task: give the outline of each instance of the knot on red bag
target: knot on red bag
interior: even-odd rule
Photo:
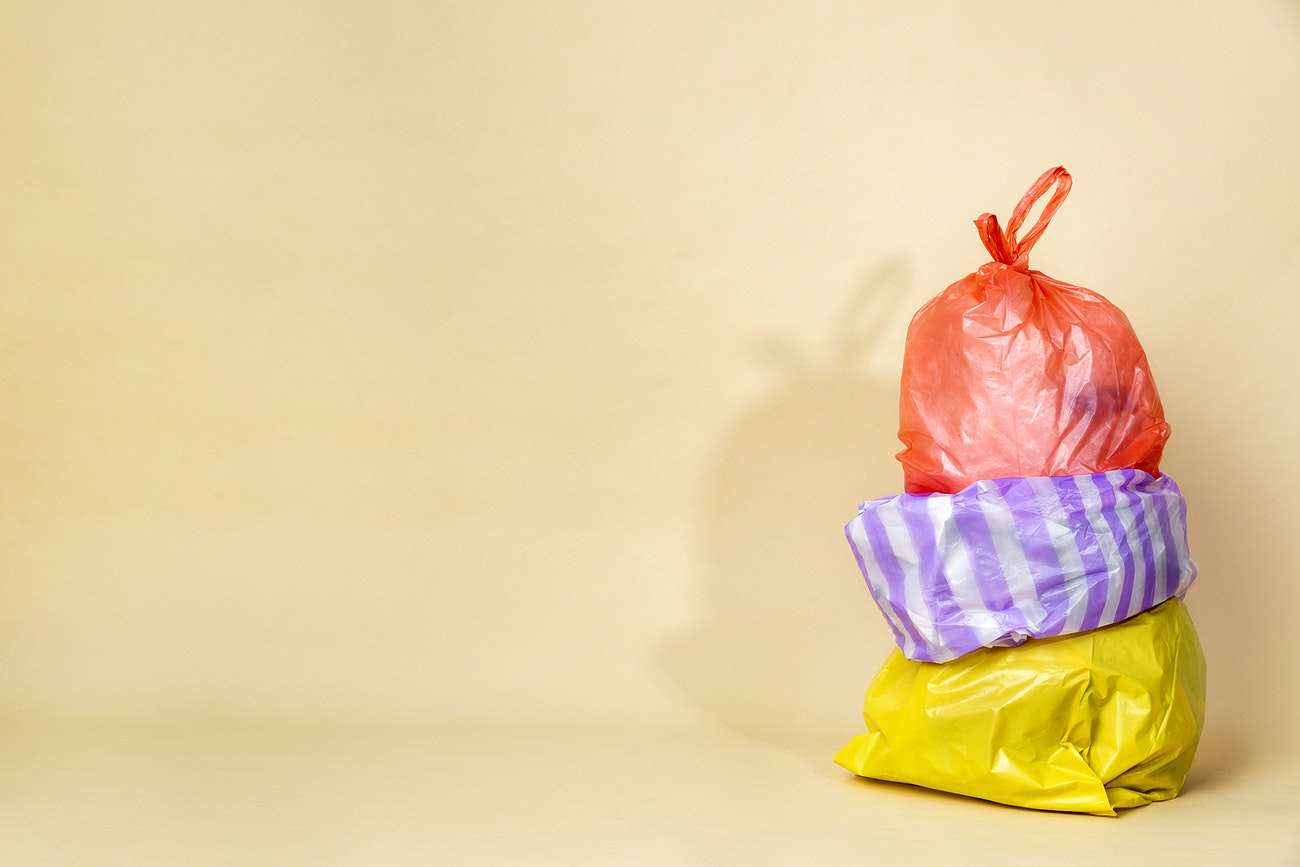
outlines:
[[[1072,184],[1071,176],[1064,168],[1059,166],[1045,172],[1030,188],[1016,206],[1005,231],[1001,227],[996,216],[991,213],[982,214],[975,222],[982,242],[995,261],[1019,270],[1027,270],[1029,252],[1041,236],[1068,194]],[[1037,201],[1054,186],[1056,190],[1048,202],[1038,220],[1026,236],[1018,239],[1017,235],[1027,215]]]

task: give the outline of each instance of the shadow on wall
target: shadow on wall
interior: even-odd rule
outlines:
[[[707,530],[701,623],[667,642],[660,659],[663,669],[688,699],[737,732],[790,750],[805,740],[795,734],[827,735],[831,751],[860,729],[863,691],[894,643],[861,578],[842,531],[861,500],[901,491],[897,433],[898,385],[860,372],[882,336],[906,328],[906,271],[900,262],[889,262],[873,273],[853,296],[830,337],[830,362],[811,363],[789,345],[772,343],[762,347],[766,361],[779,363],[780,385],[742,417],[725,441],[715,462]],[[829,763],[830,753],[815,758]]]

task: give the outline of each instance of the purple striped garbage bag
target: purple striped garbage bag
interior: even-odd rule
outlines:
[[[1186,542],[1186,504],[1175,482],[1167,474],[1157,478],[1141,470],[1125,469],[1087,475],[982,480],[955,494],[903,494],[864,502],[845,531],[869,588],[905,656],[918,661],[945,662],[982,647],[1015,646],[1027,639],[1077,633],[1122,621],[1188,590],[1197,575]]]

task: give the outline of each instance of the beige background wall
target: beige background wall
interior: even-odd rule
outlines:
[[[893,435],[903,329],[916,306],[986,260],[970,220],[988,209],[1006,216],[1029,182],[1056,163],[1072,170],[1077,187],[1034,254],[1034,267],[1103,292],[1128,313],[1148,349],[1175,433],[1164,464],[1187,492],[1201,582],[1189,597],[1212,668],[1210,741],[1224,757],[1284,739],[1298,713],[1295,563],[1297,296],[1300,285],[1300,10],[1295,3],[836,3],[6,3],[0,35],[0,408],[0,711],[22,720],[343,720],[692,725],[712,720],[764,738],[795,729],[847,736],[858,730],[860,692],[891,644],[840,535],[858,500],[900,488]]]

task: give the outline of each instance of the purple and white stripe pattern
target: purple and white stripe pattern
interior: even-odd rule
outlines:
[[[1026,639],[1076,633],[1118,622],[1186,592],[1197,576],[1186,542],[1186,504],[1175,482],[1167,475],[1157,478],[1139,470],[1126,469],[1088,475],[982,480],[955,494],[902,494],[861,503],[858,516],[845,530],[872,595],[885,616],[904,655],[916,661],[945,662],[984,646],[1016,646]]]

